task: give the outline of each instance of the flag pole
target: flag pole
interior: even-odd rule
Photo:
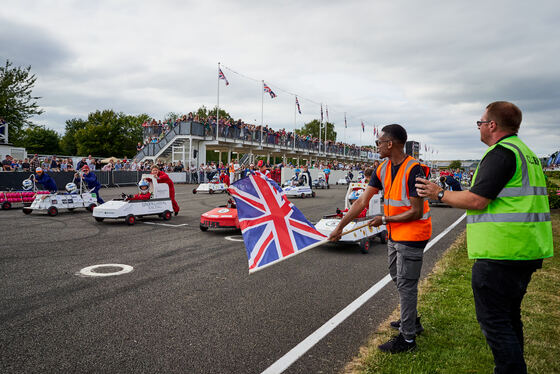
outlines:
[[[297,107],[297,96],[293,95],[295,96],[294,105],[294,122],[293,141],[293,149],[295,149],[295,135],[296,125]]]
[[[344,134],[344,139],[343,152],[344,158],[346,155],[346,146],[347,142],[346,135],[346,128],[347,124],[346,115],[346,111],[344,114],[345,123]]]
[[[321,117],[319,127],[319,142],[318,147],[319,145],[318,151],[318,155],[320,155],[321,151],[321,135],[323,119],[322,104],[321,102]]]
[[[330,239],[326,238],[326,239],[319,241],[304,248],[298,251],[284,257],[275,261],[271,262],[267,264],[249,271],[249,275],[250,274],[257,272],[270,266],[278,263],[301,253],[322,245],[328,243]],[[341,234],[341,237],[348,234],[363,228],[369,225],[370,219],[366,223],[357,227],[347,231]]]
[[[263,132],[264,126],[263,119],[264,101],[264,80],[262,80],[261,93],[261,131],[260,144],[262,145]]]
[[[217,101],[216,120],[216,141],[218,141],[218,137],[219,121],[219,96],[220,78],[220,62],[218,62],[218,76],[217,95]]]

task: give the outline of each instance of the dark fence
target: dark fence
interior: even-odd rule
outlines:
[[[105,187],[114,187],[130,185],[136,185],[140,180],[142,174],[150,174],[146,171],[92,171],[96,175],[99,182]],[[0,191],[21,190],[23,180],[27,179],[33,173],[29,172],[0,172]],[[59,190],[64,189],[66,184],[73,181],[74,177],[74,172],[47,172],[55,181]],[[186,179],[187,183],[197,183],[196,179],[191,177],[191,173],[186,172]]]

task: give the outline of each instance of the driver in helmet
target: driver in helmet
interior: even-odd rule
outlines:
[[[84,165],[81,170],[82,171],[82,175],[79,173],[75,173],[75,178],[81,179],[85,182],[87,186],[92,192],[96,194],[98,204],[103,204],[104,202],[102,198],[100,197],[99,192],[101,185],[97,179],[95,173],[90,172],[90,169],[88,165]]]
[[[69,183],[67,183],[65,187],[66,191],[70,194],[77,194],[77,187],[75,183],[71,182]]]
[[[349,207],[341,211],[337,208],[337,215],[340,217],[344,216],[349,210],[349,209],[354,202],[357,201],[363,190],[364,189],[360,188],[352,191],[349,197],[348,196]],[[361,218],[366,217],[368,208],[367,207],[363,209],[363,211],[355,218]]]
[[[22,186],[24,191],[30,191],[33,187],[33,183],[31,179],[27,179],[22,182]]]
[[[35,180],[35,182],[41,184],[45,190],[47,190],[52,193],[56,193],[58,191],[56,183],[53,178],[43,171],[42,167],[37,167],[33,176]]]
[[[137,200],[148,200],[151,198],[151,194],[149,191],[150,184],[147,180],[143,179],[138,183],[139,193],[133,196],[131,195],[127,195],[123,193],[123,197],[126,201]]]

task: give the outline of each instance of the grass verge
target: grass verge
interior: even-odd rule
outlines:
[[[345,373],[492,373],[494,364],[491,351],[487,345],[476,320],[471,284],[471,273],[472,261],[467,258],[465,233],[463,233],[443,256],[429,276],[421,283],[419,291],[419,312],[425,332],[417,338],[418,348],[415,352],[392,355],[380,352],[376,347],[396,334],[389,327],[389,322],[400,318],[396,309],[372,337],[366,346],[361,348],[359,355],[343,369]],[[530,373],[560,373],[560,346],[557,342],[560,335],[560,214],[552,214],[555,257],[545,260],[542,269],[534,274],[522,305],[522,317],[525,328],[525,356]]]

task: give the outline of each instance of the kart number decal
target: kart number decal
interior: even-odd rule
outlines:
[[[229,212],[229,209],[225,208],[219,210],[216,212],[221,213],[225,213]]]

